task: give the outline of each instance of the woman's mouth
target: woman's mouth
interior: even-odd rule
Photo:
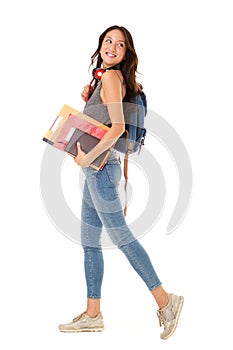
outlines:
[[[110,58],[116,58],[116,55],[112,53],[108,52],[106,52],[106,55]]]

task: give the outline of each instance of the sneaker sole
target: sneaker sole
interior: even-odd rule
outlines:
[[[176,330],[180,315],[180,313],[181,313],[184,301],[184,299],[182,295],[180,298],[180,301],[177,313],[175,320],[175,324],[170,334],[169,333],[166,337],[162,338],[161,339],[165,340],[169,338],[171,336],[172,336],[175,331]]]
[[[66,333],[74,333],[89,332],[102,332],[104,329],[104,327],[101,327],[97,328],[91,328],[75,329],[60,329],[59,327],[59,331]]]

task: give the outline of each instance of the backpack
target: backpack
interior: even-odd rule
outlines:
[[[130,103],[124,102],[123,105],[123,111],[125,119],[125,131],[117,141],[114,147],[117,151],[128,155],[136,152],[140,153],[141,147],[144,143],[146,135],[146,130],[144,127],[144,119],[147,113],[147,102],[145,93],[142,90],[140,94],[130,99]]]
[[[125,203],[124,214],[126,217],[127,207],[127,194],[128,172],[128,158],[130,154],[136,152],[140,153],[142,147],[146,136],[146,130],[144,126],[144,119],[147,113],[147,101],[145,93],[141,90],[140,94],[130,99],[130,103],[123,103],[123,111],[125,119],[125,131],[117,141],[114,147],[116,150],[124,154],[124,161],[125,195]]]

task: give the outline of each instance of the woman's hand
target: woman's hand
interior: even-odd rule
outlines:
[[[86,103],[89,95],[90,88],[90,85],[85,85],[82,94],[81,92],[81,97]]]
[[[86,153],[82,151],[81,146],[79,142],[77,142],[77,147],[78,153],[76,157],[75,156],[74,161],[80,166],[82,166],[82,161],[83,159],[86,155]]]

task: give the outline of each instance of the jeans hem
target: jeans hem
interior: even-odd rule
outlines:
[[[161,286],[162,284],[160,281],[158,284],[154,285],[154,286],[149,288],[150,293],[151,292],[155,289]]]

